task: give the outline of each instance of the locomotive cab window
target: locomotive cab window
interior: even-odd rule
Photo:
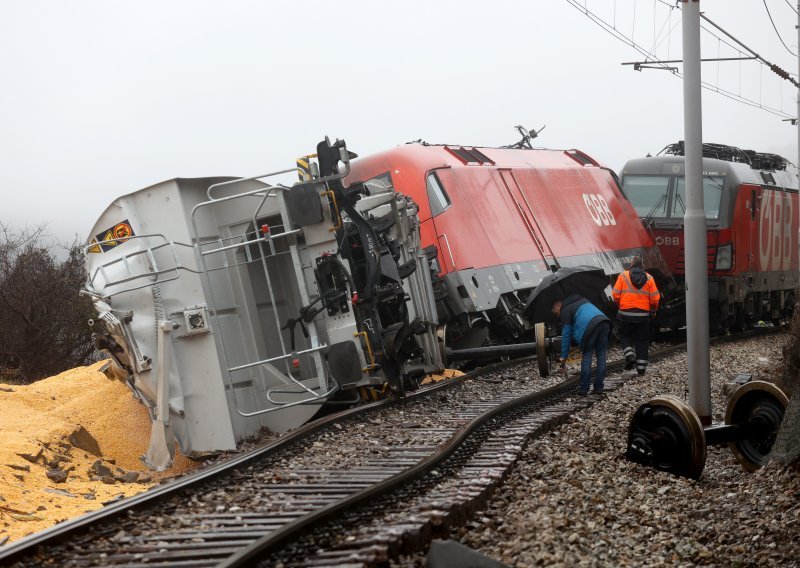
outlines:
[[[720,206],[724,181],[724,177],[720,176],[703,176],[703,192],[704,206],[706,219],[715,220],[719,218]],[[683,217],[685,214],[685,201],[686,197],[685,182],[684,178],[680,176],[677,181],[671,214],[672,217]]]
[[[685,178],[676,176],[644,175],[624,176],[623,183],[623,192],[634,207],[640,217],[649,218],[669,219],[681,222],[685,214],[686,202]],[[715,221],[719,219],[722,199],[722,192],[725,180],[725,176],[703,176],[703,191],[705,215],[707,220]]]
[[[623,192],[634,207],[639,216],[645,218],[658,217],[662,218],[667,216],[667,202],[670,178],[666,176],[641,176],[635,175],[633,176],[625,176],[623,182]]]
[[[371,195],[384,192],[390,190],[393,186],[390,172],[386,172],[364,182],[364,184]]]
[[[428,197],[432,216],[437,216],[446,210],[451,204],[451,202],[443,186],[435,173],[430,173],[427,177],[426,184]]]

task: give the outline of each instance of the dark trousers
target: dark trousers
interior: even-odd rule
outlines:
[[[609,335],[611,331],[611,324],[607,320],[598,324],[591,333],[585,340],[582,352],[581,372],[580,379],[580,391],[582,395],[588,394],[590,385],[592,356],[595,353],[597,360],[594,384],[594,391],[600,394],[604,389],[604,380],[606,372],[606,365]]]
[[[630,355],[635,355],[635,363],[637,372],[641,375],[645,374],[648,362],[648,355],[650,331],[650,326],[649,319],[645,319],[641,322],[636,322],[626,321],[618,319],[617,324],[623,350],[626,359],[630,359]]]

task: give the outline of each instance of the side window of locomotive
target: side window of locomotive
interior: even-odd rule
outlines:
[[[669,176],[643,175],[630,175],[623,178],[623,192],[636,210],[638,215],[643,218],[662,217],[667,217],[667,200],[669,184]]]
[[[451,204],[451,202],[444,188],[435,173],[430,173],[427,177],[426,184],[428,197],[432,216],[437,216],[446,210]]]
[[[719,213],[724,182],[725,177],[719,176],[703,176],[703,194],[705,214],[706,218],[710,220],[715,220],[719,218]],[[683,217],[685,213],[685,201],[686,197],[685,192],[685,179],[681,176],[677,181],[671,215],[673,217]]]
[[[390,172],[386,172],[364,182],[364,184],[369,191],[371,195],[391,190],[393,186]]]

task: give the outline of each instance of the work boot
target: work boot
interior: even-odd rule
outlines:
[[[625,358],[625,362],[624,369],[629,370],[633,368],[636,360],[634,349],[631,347],[626,347],[623,351]]]

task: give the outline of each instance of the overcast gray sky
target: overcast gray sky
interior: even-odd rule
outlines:
[[[662,70],[635,71],[619,63],[643,59],[640,54],[611,36],[565,0],[509,1],[296,2],[200,1],[60,1],[0,0],[0,222],[17,227],[44,223],[56,239],[86,238],[96,219],[114,198],[168,178],[214,175],[250,175],[291,167],[296,156],[310,152],[324,135],[346,139],[350,148],[363,155],[420,138],[433,143],[500,145],[517,141],[513,125],[547,126],[536,143],[549,148],[579,148],[618,171],[627,159],[653,153],[683,137],[681,80]],[[781,154],[796,162],[798,133],[778,116],[703,90],[704,140]],[[680,13],[659,0],[576,0],[660,58],[681,59]],[[796,74],[798,61],[782,46],[759,0],[703,0],[700,9],[762,56]],[[797,92],[758,63],[704,63],[704,81],[795,117]],[[797,50],[796,15],[787,0],[766,0],[779,31],[792,52]],[[732,57],[737,53],[705,33],[703,57]]]

